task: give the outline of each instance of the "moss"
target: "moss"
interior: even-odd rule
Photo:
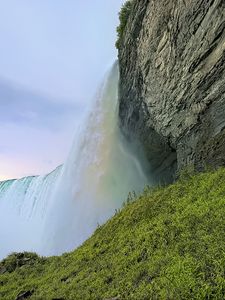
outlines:
[[[116,44],[115,44],[117,49],[119,49],[121,44],[121,39],[122,41],[124,31],[130,14],[132,8],[133,2],[135,0],[128,0],[123,4],[119,13],[119,19],[120,23],[118,27],[117,28],[117,39]]]
[[[202,174],[183,175],[182,180],[168,187],[151,189],[146,188],[142,195],[134,201],[128,201],[124,208],[103,226],[99,227],[91,238],[76,250],[58,257],[53,257],[42,259],[35,256],[31,263],[21,265],[13,262],[11,267],[3,272],[0,276],[0,299],[16,299],[17,295],[27,291],[32,291],[30,299],[106,299],[179,299],[224,299],[225,289],[225,235],[225,168],[215,171]],[[5,259],[0,265],[0,271],[6,263],[10,265],[16,256]]]

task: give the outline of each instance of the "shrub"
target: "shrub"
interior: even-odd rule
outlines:
[[[128,0],[123,4],[121,9],[119,13],[119,19],[120,23],[118,27],[117,28],[117,34],[118,38],[116,42],[116,48],[119,49],[120,47],[121,42],[126,25],[130,14],[133,2],[132,0]]]

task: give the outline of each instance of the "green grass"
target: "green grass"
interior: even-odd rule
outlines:
[[[224,275],[225,255],[225,168],[217,171],[195,175],[190,175],[174,184],[164,188],[147,189],[133,202],[126,204],[124,208],[103,226],[98,228],[92,237],[79,248],[71,253],[65,254],[59,257],[43,258],[28,253],[17,255],[12,255],[0,263],[0,295],[0,299],[11,300],[15,299],[20,292],[31,291],[32,296],[28,299],[69,299],[73,300],[98,299],[133,299],[137,300],[162,299],[224,299],[225,289],[225,279]]]

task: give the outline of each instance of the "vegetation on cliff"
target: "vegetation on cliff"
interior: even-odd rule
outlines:
[[[119,13],[119,19],[120,23],[118,27],[117,28],[117,35],[116,48],[119,49],[122,37],[123,37],[124,30],[126,26],[130,13],[133,3],[134,0],[128,0],[123,4]]]
[[[225,289],[224,267],[225,263],[225,169],[221,169],[215,172],[184,176],[185,178],[170,186],[163,188],[147,189],[134,201],[129,201],[124,208],[103,226],[99,227],[91,238],[75,251],[58,257],[42,258],[28,253],[11,255],[0,263],[0,299],[6,299],[58,299],[136,299],[224,299]]]

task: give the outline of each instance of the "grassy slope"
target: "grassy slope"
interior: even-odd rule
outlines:
[[[147,190],[134,202],[126,205],[125,208],[103,226],[97,229],[94,235],[78,249],[71,253],[56,257],[44,259],[26,254],[27,259],[11,256],[0,264],[0,280],[0,299],[15,299],[20,292],[30,290],[35,291],[30,299],[115,299],[202,299],[224,299],[225,287],[224,269],[225,263],[225,169],[221,169],[216,172],[191,176],[187,179],[165,188],[158,188],[153,191]]]

